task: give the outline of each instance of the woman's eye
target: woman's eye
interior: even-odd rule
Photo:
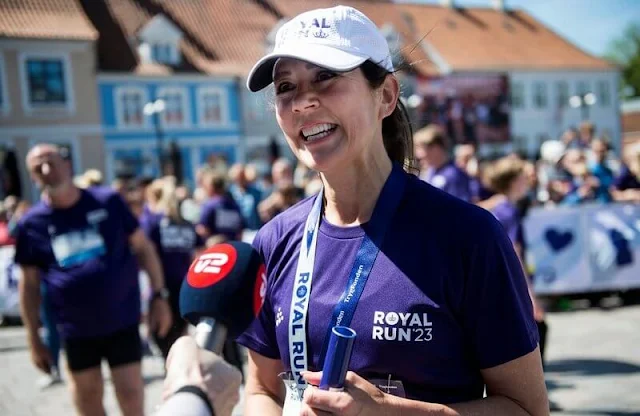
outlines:
[[[276,94],[281,94],[289,91],[294,88],[293,87],[292,84],[291,84],[287,82],[283,82],[279,84],[278,84],[276,88]]]
[[[333,78],[337,76],[337,74],[333,72],[329,71],[322,71],[320,72],[319,72],[316,78],[317,81],[320,82],[328,80]]]

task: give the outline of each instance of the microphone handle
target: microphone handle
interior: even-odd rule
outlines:
[[[197,344],[200,348],[206,349],[215,353],[221,355],[227,335],[227,329],[224,325],[217,323],[214,318],[204,317],[206,318],[201,318],[196,327],[195,340]]]

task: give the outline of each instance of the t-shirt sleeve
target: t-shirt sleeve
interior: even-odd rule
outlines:
[[[123,199],[119,194],[115,193],[111,198],[111,205],[114,212],[109,214],[117,216],[115,218],[120,218],[124,227],[126,235],[132,235],[139,227],[139,221],[133,214]]]
[[[467,202],[471,201],[471,186],[468,177],[460,172],[452,171],[450,177],[447,181],[447,185],[445,190],[452,195]]]
[[[138,222],[140,223],[140,227],[143,231],[148,239],[153,242],[157,249],[160,249],[160,237],[159,222],[153,218],[148,217]]]
[[[196,234],[194,229],[195,237],[195,242],[194,247],[197,249],[201,248],[205,246],[205,242],[202,236],[197,233]]]
[[[503,227],[512,243],[519,243],[518,238],[518,221],[514,213],[510,211],[506,212],[499,211],[494,214]]]
[[[273,311],[272,294],[273,279],[269,266],[269,255],[273,247],[269,245],[275,243],[275,239],[269,229],[270,227],[263,227],[256,235],[253,242],[253,246],[258,252],[267,268],[267,291],[265,297],[264,303],[257,316],[249,327],[237,340],[238,343],[255,352],[266,357],[274,359],[279,359],[280,355],[275,332],[275,319]]]
[[[539,342],[537,328],[533,316],[533,310],[523,270],[511,242],[497,220],[486,211],[487,216],[479,218],[478,237],[468,243],[469,262],[467,266],[467,272],[464,305],[462,315],[466,332],[476,360],[481,368],[490,368],[513,360],[529,353],[534,350]]]
[[[626,183],[628,179],[630,172],[624,165],[620,172],[620,174],[615,177],[612,184],[616,189],[621,191],[626,189]]]
[[[211,235],[217,234],[216,223],[216,210],[215,206],[204,206],[201,211],[200,218],[198,224],[207,227]]]
[[[16,235],[14,259],[14,263],[27,266],[40,266],[42,256],[37,254],[37,246],[36,241],[38,241],[33,235],[34,231],[25,222],[21,221],[16,225]]]

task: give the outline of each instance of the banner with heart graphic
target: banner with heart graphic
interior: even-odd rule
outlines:
[[[9,318],[20,318],[18,284],[21,274],[19,267],[14,264],[13,260],[15,252],[14,246],[4,246],[0,248],[0,315]]]
[[[616,204],[603,209],[588,208],[585,212],[588,233],[589,249],[588,253],[592,272],[592,278],[591,287],[595,290],[610,290],[640,287],[640,206]]]
[[[576,207],[540,208],[532,209],[524,222],[527,266],[534,276],[534,291],[540,295],[579,293],[594,291],[604,291],[633,288],[640,288],[640,207],[629,204],[611,204],[609,205],[587,205]]]

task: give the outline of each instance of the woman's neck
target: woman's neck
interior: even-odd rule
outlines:
[[[392,163],[385,151],[384,155],[374,156],[369,155],[366,159],[358,160],[352,163],[346,168],[330,174],[322,174],[322,180],[324,184],[325,212],[325,217],[331,224],[339,226],[354,226],[366,223],[370,219],[379,196],[384,185],[392,170]]]

